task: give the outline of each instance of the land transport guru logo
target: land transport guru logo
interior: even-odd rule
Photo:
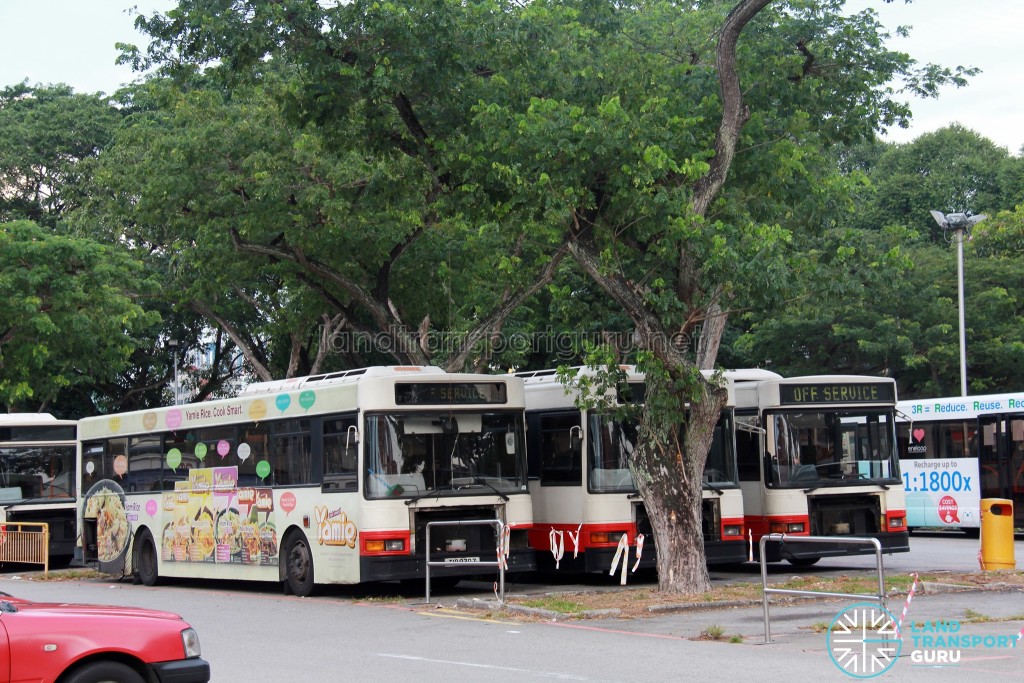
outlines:
[[[912,666],[959,666],[962,649],[989,650],[1015,649],[1024,637],[1024,628],[1014,636],[969,634],[963,633],[961,623],[955,619],[918,622],[910,622],[907,629],[900,629],[913,595],[913,587],[899,621],[887,610],[873,603],[857,603],[838,613],[830,625],[827,641],[829,654],[834,664],[847,675],[858,678],[870,678],[882,675],[894,665],[906,644],[910,650],[909,657]]]
[[[857,603],[839,612],[830,625],[827,637],[828,652],[834,664],[844,673],[857,678],[869,678],[881,675],[895,664],[902,648],[897,620],[888,610],[874,603]]]

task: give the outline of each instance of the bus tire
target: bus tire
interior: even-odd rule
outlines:
[[[134,669],[123,663],[112,661],[93,661],[79,668],[66,677],[61,679],[67,683],[145,683],[145,679]]]
[[[311,596],[314,591],[314,569],[311,548],[306,538],[301,532],[293,531],[285,539],[284,547],[285,551],[281,556],[282,570],[288,591],[296,596],[305,597]]]
[[[156,545],[152,535],[148,530],[143,529],[135,538],[133,563],[135,573],[142,584],[148,586],[154,586],[159,583],[158,562],[158,557]]]
[[[821,559],[818,557],[804,557],[802,558],[787,558],[787,560],[792,566],[799,567],[809,567],[814,565]]]

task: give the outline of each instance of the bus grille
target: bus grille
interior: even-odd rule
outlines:
[[[828,496],[809,496],[808,503],[810,522],[810,534],[828,536],[857,535],[878,534],[881,530],[881,511],[880,500],[877,495],[840,495]]]

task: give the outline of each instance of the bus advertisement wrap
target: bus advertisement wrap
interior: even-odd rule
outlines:
[[[906,495],[907,523],[909,527],[937,527],[976,528],[980,526],[980,496],[978,458],[957,458],[953,459],[907,459],[899,461]]]

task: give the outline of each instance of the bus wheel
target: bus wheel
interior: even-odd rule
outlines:
[[[159,582],[157,549],[153,537],[149,531],[144,530],[135,538],[135,551],[133,560],[135,571],[141,583],[147,586],[154,586]]]
[[[819,561],[820,557],[805,557],[803,558],[787,558],[787,561],[792,565],[796,567],[809,567],[815,565]]]
[[[307,597],[313,594],[314,586],[314,570],[311,549],[305,536],[299,532],[292,532],[285,541],[285,551],[280,560],[285,563],[284,570],[285,580],[290,593],[302,597]]]

